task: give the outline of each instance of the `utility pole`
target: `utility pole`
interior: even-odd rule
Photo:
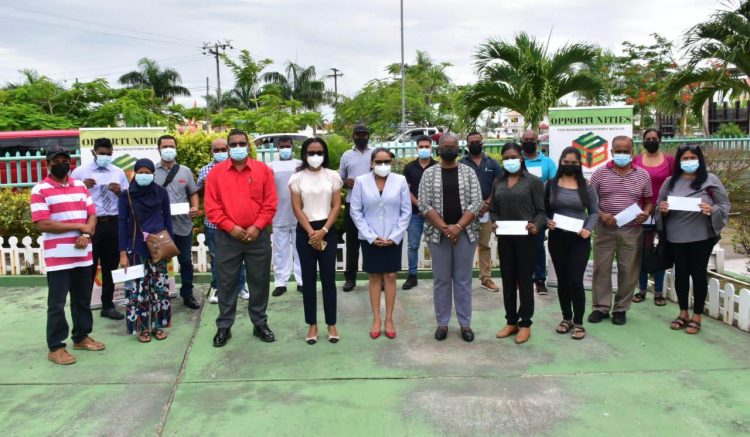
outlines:
[[[207,75],[206,80],[206,132],[210,132],[210,109],[208,101],[209,92],[209,78]]]
[[[217,86],[217,109],[219,113],[222,111],[221,104],[220,68],[219,57],[226,49],[233,49],[233,47],[230,40],[225,39],[224,42],[208,43],[204,43],[202,50],[204,55],[214,56],[216,64]]]
[[[406,70],[405,72],[404,49],[404,21],[403,4],[403,0],[400,0],[400,21],[401,43],[401,64],[402,100],[402,132],[406,132],[406,109],[405,82],[405,78]]]
[[[333,71],[333,74],[328,75],[327,77],[332,77],[334,80],[334,94],[335,94],[333,107],[337,106],[338,93],[337,88],[337,78],[343,76],[344,74],[339,69],[335,68],[330,68],[331,71]]]

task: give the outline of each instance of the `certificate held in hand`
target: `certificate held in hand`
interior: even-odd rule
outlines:
[[[583,229],[584,220],[571,217],[555,213],[553,217],[553,222],[554,220],[557,229],[573,232],[577,234]]]
[[[669,210],[675,210],[693,212],[699,212],[702,210],[700,208],[701,198],[686,197],[672,196],[668,196],[667,201],[669,205]]]
[[[496,221],[497,228],[496,229],[496,235],[529,235],[528,231],[526,227],[529,223],[526,221]]]

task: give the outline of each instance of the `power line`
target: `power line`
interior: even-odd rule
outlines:
[[[342,77],[344,74],[339,69],[335,68],[331,68],[329,69],[334,72],[326,77],[333,77],[334,81],[334,102],[333,106],[335,107],[337,104],[338,94],[337,81],[338,77]]]

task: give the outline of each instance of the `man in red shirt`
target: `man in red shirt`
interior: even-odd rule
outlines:
[[[217,332],[213,340],[214,347],[223,347],[231,337],[231,327],[234,323],[239,289],[238,284],[239,272],[244,262],[250,297],[248,304],[249,315],[254,326],[253,334],[266,342],[273,342],[275,338],[267,323],[266,311],[269,297],[271,257],[271,244],[270,235],[266,228],[271,224],[277,208],[277,196],[273,172],[267,165],[248,156],[249,139],[245,131],[234,129],[228,134],[229,159],[215,165],[206,179],[205,198],[204,204],[208,220],[218,227],[216,239],[216,260],[219,313],[216,321]]]

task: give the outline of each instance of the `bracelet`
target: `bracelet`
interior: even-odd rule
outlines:
[[[464,229],[460,224],[456,223],[456,226],[459,227],[460,230],[463,231],[464,231]]]
[[[322,228],[326,234],[329,232],[328,227],[327,229],[324,225]]]

